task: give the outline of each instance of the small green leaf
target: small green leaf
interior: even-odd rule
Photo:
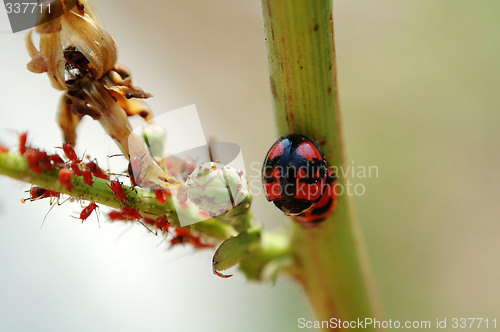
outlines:
[[[227,269],[235,265],[254,251],[259,248],[261,235],[261,229],[253,229],[239,234],[238,236],[229,238],[221,244],[215,253],[212,261],[213,267],[213,272],[218,276],[226,278],[233,275],[225,275],[219,272],[219,271]]]

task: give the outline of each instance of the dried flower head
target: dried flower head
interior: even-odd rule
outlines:
[[[42,17],[43,23],[28,33],[26,40],[27,49],[32,59],[27,66],[30,71],[37,73],[47,72],[54,87],[65,92],[60,103],[58,119],[66,143],[75,145],[77,137],[76,129],[83,116],[87,115],[101,123],[107,133],[116,143],[126,157],[130,158],[131,150],[141,157],[151,181],[159,185],[164,185],[168,177],[151,156],[143,139],[133,133],[127,116],[138,115],[147,120],[152,120],[151,108],[141,99],[150,98],[150,94],[133,85],[130,72],[125,67],[117,65],[117,48],[113,37],[105,31],[89,1],[76,1],[76,5],[71,6],[68,1],[62,1],[58,12],[63,15],[52,18]],[[33,43],[32,36],[34,30],[40,34],[40,49],[38,50]],[[46,17],[53,14],[45,12]]]
[[[69,90],[67,82],[73,76],[85,75],[89,71],[93,79],[98,79],[115,66],[117,58],[117,48],[113,37],[105,31],[97,18],[88,1],[79,1],[79,4],[68,11],[66,1],[62,1],[64,14],[53,19],[47,18],[42,19],[47,22],[35,27],[40,36],[40,51],[35,47],[32,41],[32,29],[28,34],[26,40],[28,51],[32,59],[27,66],[29,70],[37,73],[46,71],[54,87],[60,90]],[[44,16],[56,15],[57,10],[43,12]],[[52,7],[42,7],[47,9]]]

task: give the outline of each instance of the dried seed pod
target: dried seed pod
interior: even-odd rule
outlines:
[[[36,73],[47,72],[54,87],[60,90],[66,90],[70,88],[65,82],[68,75],[68,62],[65,56],[69,49],[80,53],[82,57],[86,59],[89,72],[93,79],[98,79],[115,66],[117,58],[117,50],[115,41],[91,15],[91,11],[87,10],[83,13],[75,6],[64,14],[38,26],[36,30],[40,35],[40,52],[33,44],[30,31],[26,39],[26,45],[32,59],[28,64],[28,69]],[[85,7],[89,6],[87,2],[82,2]]]
[[[72,2],[61,0],[57,5],[57,12],[43,12],[39,22],[46,22],[37,26],[35,30],[40,34],[40,47],[38,51],[32,40],[32,30],[27,35],[26,46],[32,59],[27,66],[30,71],[37,73],[46,72],[55,88],[66,91],[60,105],[58,120],[64,135],[65,142],[75,146],[76,140],[76,128],[83,116],[87,115],[100,122],[106,131],[115,141],[127,158],[130,154],[130,145],[142,156],[146,155],[144,165],[151,182],[160,185],[165,185],[166,175],[151,157],[143,140],[132,133],[127,116],[138,114],[147,120],[152,118],[150,107],[138,99],[149,98],[151,95],[132,85],[130,73],[125,67],[116,65],[117,53],[116,44],[112,36],[105,31],[89,1],[84,0]]]
[[[89,68],[94,79],[98,79],[115,66],[117,58],[117,51],[116,44],[112,36],[105,31],[100,25],[87,14],[81,15],[75,10],[73,10],[61,17],[61,39],[65,45],[69,45],[75,47],[89,62]]]

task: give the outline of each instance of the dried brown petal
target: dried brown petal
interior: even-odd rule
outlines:
[[[34,73],[43,73],[48,71],[48,67],[47,58],[41,54],[35,46],[32,41],[32,34],[33,30],[30,30],[25,38],[25,43],[29,54],[31,58],[27,65],[27,69]]]
[[[40,53],[47,59],[48,69],[47,73],[50,79],[52,84],[56,89],[60,90],[64,90],[67,88],[65,82],[65,61],[63,55],[63,50],[61,44],[60,31],[49,33],[44,33],[40,35]]]
[[[64,141],[74,146],[76,142],[76,138],[77,136],[76,132],[76,128],[80,121],[83,115],[74,114],[72,110],[72,101],[64,95],[61,100],[59,108],[58,121],[61,128],[63,132]]]
[[[71,11],[60,18],[62,27],[61,34],[62,47],[73,46],[86,57],[89,62],[89,68],[94,79],[98,79],[114,67],[117,59],[117,51],[115,42],[112,36],[102,29],[88,14],[82,15],[74,11]]]
[[[115,90],[109,90],[110,94],[116,99],[119,106],[125,111],[128,116],[139,115],[147,121],[151,120],[153,118],[153,114],[151,109],[149,105],[143,101],[138,99],[129,99],[125,97],[120,93],[116,93]]]

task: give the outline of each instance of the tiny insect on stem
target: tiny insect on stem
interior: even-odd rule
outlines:
[[[122,202],[126,202],[128,199],[123,188],[121,184],[118,180],[113,180],[115,181],[111,181],[110,186],[113,191],[116,198]]]
[[[59,181],[66,189],[70,191],[73,189],[72,178],[73,172],[72,174],[71,170],[65,167],[59,170]]]
[[[69,143],[64,143],[62,147],[63,150],[65,154],[69,160],[75,163],[79,163],[82,161],[80,160],[79,160],[75,151],[72,145],[68,144]]]
[[[54,165],[55,167],[60,168],[65,167],[66,164],[60,156],[56,154],[51,154],[53,155],[49,155],[49,158]]]
[[[90,169],[85,169],[82,174],[83,176],[84,181],[87,185],[92,186],[93,186],[94,183],[92,173]]]
[[[129,219],[134,220],[138,220],[142,219],[142,215],[139,212],[139,211],[133,208],[126,206],[124,206],[122,210],[123,215]]]
[[[26,153],[27,146],[26,148],[27,138],[27,134],[28,133],[24,132],[19,135],[19,152],[22,156],[23,155]]]
[[[74,174],[76,174],[78,176],[82,176],[82,172],[81,169],[80,169],[78,164],[74,162],[72,162],[71,161],[70,166]]]
[[[39,200],[37,199],[49,198],[53,199],[54,198],[58,200],[59,200],[61,193],[47,189],[40,187],[36,186],[32,186],[29,191],[30,193],[30,197],[26,199],[21,199],[21,202],[24,204],[27,200],[32,201]],[[52,199],[51,201],[51,205],[53,203]]]
[[[160,216],[153,222],[156,227],[164,232],[167,232],[170,226],[170,225],[166,216]]]
[[[155,194],[157,199],[160,203],[165,204],[166,202],[166,196],[171,196],[171,194],[169,190],[168,189],[158,188],[156,189],[155,190]]]
[[[96,208],[98,208],[97,204],[95,202],[91,202],[90,204],[81,211],[79,218],[80,219],[82,220],[82,223],[88,219],[89,217]]]
[[[111,211],[108,213],[108,217],[110,221],[125,220],[126,220],[126,218],[124,214],[122,212],[118,211]]]
[[[55,167],[50,158],[48,154],[44,151],[34,148],[27,148],[25,154],[26,159],[29,167],[33,172],[37,173],[41,173],[45,170],[50,171],[54,170]]]
[[[109,180],[109,177],[104,170],[101,169],[96,162],[92,161],[91,161],[84,165],[91,171],[91,172],[93,176],[106,180]]]

